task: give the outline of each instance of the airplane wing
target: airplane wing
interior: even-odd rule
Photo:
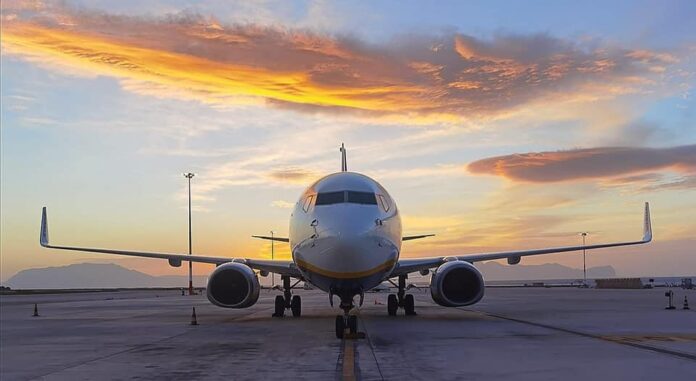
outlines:
[[[446,262],[452,260],[460,260],[470,262],[470,263],[490,260],[503,259],[508,259],[509,263],[513,264],[518,263],[521,257],[526,256],[583,250],[587,250],[611,247],[643,244],[651,242],[652,238],[652,232],[649,208],[649,204],[645,203],[643,230],[643,235],[642,239],[637,241],[621,242],[587,245],[571,246],[526,250],[471,254],[456,256],[404,259],[400,259],[390,275],[392,277],[403,275],[413,272],[427,270],[431,268],[437,267]]]
[[[230,262],[238,262],[243,263],[256,270],[271,272],[292,277],[301,278],[301,274],[292,261],[282,260],[267,260],[240,258],[234,258],[214,257],[184,254],[166,253],[147,252],[120,250],[97,248],[90,248],[69,246],[53,245],[49,243],[47,214],[46,207],[43,207],[42,214],[40,236],[40,245],[45,248],[89,252],[151,258],[166,259],[172,267],[177,267],[181,266],[182,262],[194,262],[214,264],[218,265]]]

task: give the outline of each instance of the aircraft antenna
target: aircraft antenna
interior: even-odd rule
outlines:
[[[340,151],[342,155],[342,163],[341,170],[344,172],[348,171],[347,170],[347,166],[346,151],[343,142],[340,148]]]

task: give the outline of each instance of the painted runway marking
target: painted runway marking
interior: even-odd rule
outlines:
[[[357,362],[356,350],[355,346],[357,345],[355,340],[347,339],[342,339],[336,370],[336,380],[351,381],[359,380],[359,372],[356,372],[357,366],[356,362]]]
[[[353,337],[342,340],[336,370],[336,380],[358,380],[362,379],[361,369],[359,359],[359,346],[366,342],[368,346],[378,372],[380,380],[384,380],[381,369],[379,364],[371,341],[363,320],[360,316],[358,322],[363,331],[360,331]],[[373,376],[369,379],[375,379]]]
[[[346,381],[352,381],[356,380],[355,369],[355,340],[343,340],[343,360],[342,375],[342,379]]]

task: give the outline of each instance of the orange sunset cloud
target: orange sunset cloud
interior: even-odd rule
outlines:
[[[309,111],[348,112],[370,116],[409,115],[434,118],[485,117],[561,93],[583,92],[608,86],[622,93],[636,91],[650,81],[636,83],[635,77],[661,74],[678,60],[668,53],[616,48],[590,48],[546,35],[499,35],[487,41],[459,34],[408,37],[408,44],[398,39],[389,44],[369,44],[352,38],[320,35],[308,31],[247,25],[222,25],[211,19],[189,14],[159,19],[113,15],[61,7],[21,9],[10,4],[3,9],[2,45],[4,54],[20,56],[51,67],[63,66],[120,79],[125,89],[151,95],[184,97],[214,103],[264,102],[277,106]]]
[[[547,152],[516,154],[487,158],[470,163],[467,167],[470,173],[496,175],[515,181],[530,182],[554,182],[584,179],[609,179],[614,183],[622,183],[642,182],[655,180],[655,175],[648,175],[644,173],[669,170],[689,176],[696,176],[696,145],[681,146],[662,148],[621,147],[604,147]],[[681,178],[676,184],[689,184],[694,183]]]

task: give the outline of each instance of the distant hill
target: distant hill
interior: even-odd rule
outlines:
[[[84,288],[124,288],[147,287],[185,287],[188,283],[187,276],[153,276],[114,264],[83,263],[59,267],[53,267],[29,269],[21,271],[6,281],[5,285],[15,289],[55,289]],[[207,276],[193,276],[193,282],[196,287],[205,286]]]
[[[583,274],[582,269],[573,268],[554,263],[537,265],[509,265],[496,262],[483,262],[474,264],[482,273],[485,280],[497,281],[498,280],[530,280],[553,279],[583,279]],[[608,278],[615,277],[616,273],[613,267],[609,266],[602,266],[598,267],[592,267],[587,269],[587,278]]]
[[[165,276],[154,276],[113,264],[82,263],[59,267],[53,267],[29,269],[21,271],[8,280],[5,285],[15,289],[59,289],[82,288],[124,288],[147,287],[184,287],[188,284],[186,276],[169,275]],[[477,268],[483,273],[484,279],[492,281],[503,280],[575,279],[582,279],[582,269],[577,269],[557,264],[527,265],[506,265],[495,262],[476,263]],[[615,276],[615,270],[610,266],[588,268],[588,278],[606,278]],[[206,285],[207,276],[194,276],[193,280],[196,287],[202,287]],[[269,283],[269,278],[265,278],[262,283]]]

